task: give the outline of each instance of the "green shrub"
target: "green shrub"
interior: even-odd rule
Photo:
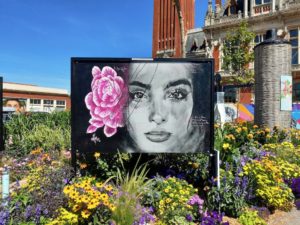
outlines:
[[[32,150],[37,147],[42,147],[47,151],[51,149],[66,149],[70,148],[70,112],[56,112],[52,113],[29,113],[14,115],[11,120],[5,123],[5,146],[6,154],[16,157],[21,157],[28,154]]]
[[[244,212],[239,216],[238,221],[243,225],[267,225],[267,224],[263,219],[259,217],[257,211],[252,211],[248,210]]]

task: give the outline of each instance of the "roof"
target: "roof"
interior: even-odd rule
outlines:
[[[192,47],[194,43],[195,42],[198,48],[197,49],[197,50],[201,50],[199,48],[203,43],[205,39],[205,35],[202,29],[192,29],[194,30],[189,30],[188,34],[187,32],[186,48],[186,52],[190,52]]]
[[[35,85],[28,84],[24,84],[8,82],[3,82],[3,91],[22,92],[26,92],[44,94],[53,94],[64,95],[68,95],[68,91],[65,89],[52,88],[46,87],[42,87]]]

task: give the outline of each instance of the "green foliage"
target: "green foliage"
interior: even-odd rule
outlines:
[[[139,159],[131,173],[128,172],[124,175],[119,168],[116,179],[116,183],[119,188],[119,192],[116,197],[114,201],[115,209],[112,213],[112,220],[118,225],[132,225],[137,218],[137,216],[141,214],[141,207],[138,207],[143,194],[145,194],[151,185],[153,181],[147,178],[148,169],[146,164],[139,165]],[[122,170],[125,170],[124,165]]]
[[[198,190],[193,188],[193,186],[185,181],[174,177],[170,177],[165,179],[161,177],[157,177],[154,180],[155,182],[152,187],[152,191],[147,193],[148,194],[144,197],[148,197],[146,201],[148,205],[152,205],[156,208],[158,218],[163,222],[170,224],[189,224],[185,218],[188,214],[195,217],[200,215],[197,210],[198,208],[188,204],[188,202],[193,195],[197,194]],[[183,220],[184,217],[185,223],[176,223],[176,220]],[[172,220],[175,223],[171,223]]]
[[[159,168],[160,171],[155,172],[159,173],[164,170],[168,170],[174,172],[171,175],[181,174],[183,175],[188,182],[199,185],[204,183],[203,181],[208,179],[209,175],[209,158],[208,153],[204,153],[182,154],[171,154],[157,154],[153,162],[154,168]],[[169,175],[171,174],[167,174],[165,175]]]
[[[65,199],[62,192],[64,184],[64,179],[70,178],[71,174],[71,169],[69,165],[65,164],[58,152],[44,153],[40,151],[35,151],[36,157],[34,161],[30,161],[30,165],[28,165],[30,172],[23,180],[21,185],[15,185],[7,206],[0,205],[0,212],[6,208],[9,210],[10,219],[9,217],[10,224],[47,224],[51,218],[55,217],[57,213],[56,210],[61,206],[65,204]]]
[[[267,224],[263,219],[259,217],[257,211],[248,210],[244,212],[239,216],[238,221],[243,225],[267,225]]]
[[[207,205],[210,210],[217,210],[216,206],[220,206],[220,211],[225,213],[226,215],[236,217],[248,206],[246,199],[248,193],[247,180],[241,178],[237,175],[234,176],[231,171],[227,171],[221,170],[221,182],[220,188],[214,185],[208,193],[207,201]]]
[[[242,22],[239,27],[227,33],[224,44],[223,49],[223,69],[233,75],[231,81],[235,83],[254,83],[254,75],[253,71],[249,70],[248,67],[249,63],[254,62],[254,54],[251,48],[251,43],[255,37],[255,33],[248,31],[248,26],[246,22]]]
[[[250,185],[251,185],[260,204],[265,205],[269,208],[274,209],[290,210],[292,206],[292,202],[294,198],[292,191],[283,181],[283,175],[281,166],[274,161],[272,161],[272,158],[266,157],[259,161],[254,160],[246,164],[243,169],[244,170],[243,174],[247,176],[252,181]],[[297,175],[300,172],[296,171]]]
[[[5,146],[6,154],[16,157],[21,157],[26,155],[32,150],[38,147],[42,147],[46,151],[50,150],[55,149],[61,150],[70,148],[70,112],[55,112],[53,113],[30,113],[14,115],[11,120],[5,123]]]

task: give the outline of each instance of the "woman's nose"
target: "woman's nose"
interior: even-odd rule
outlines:
[[[167,109],[164,107],[163,100],[157,100],[159,101],[154,101],[151,103],[151,107],[150,111],[149,120],[151,122],[156,122],[154,123],[159,124],[163,123],[167,121]]]

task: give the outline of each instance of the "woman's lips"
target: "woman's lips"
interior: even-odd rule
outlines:
[[[162,142],[166,141],[170,138],[171,134],[171,133],[163,131],[153,131],[145,133],[146,138],[151,141],[154,142]]]

